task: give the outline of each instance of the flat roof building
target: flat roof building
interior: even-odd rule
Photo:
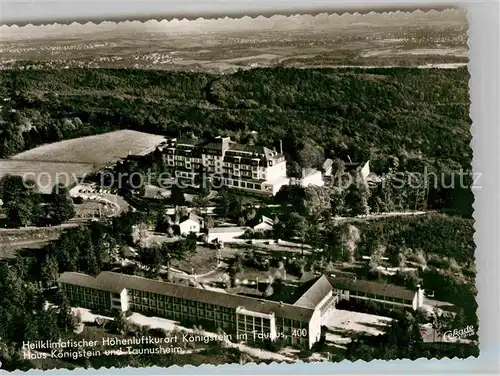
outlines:
[[[202,289],[129,275],[105,271],[95,277],[73,272],[63,273],[58,280],[60,288],[64,291],[72,305],[101,310],[118,310],[124,312],[128,310],[154,315],[179,321],[206,324],[215,328],[219,327],[226,331],[235,333],[237,339],[249,342],[270,339],[282,338],[289,344],[310,347],[319,340],[321,332],[321,315],[319,310],[309,307],[305,307],[221,292]]]
[[[315,280],[307,290],[294,304],[290,304],[217,291],[203,289],[113,272],[105,271],[94,277],[82,273],[66,272],[61,275],[58,281],[60,289],[65,293],[72,305],[109,312],[115,310],[123,312],[130,310],[148,315],[156,315],[188,324],[202,325],[207,329],[221,329],[233,335],[237,341],[250,342],[281,339],[287,344],[310,348],[320,340],[322,322],[327,313],[342,299],[351,299],[372,300],[380,303],[403,308],[418,309],[423,305],[423,290],[415,291],[392,285],[368,281],[358,281],[346,278],[331,278],[322,276]]]
[[[423,306],[423,290],[419,285],[415,291],[400,286],[384,283],[372,281],[360,280],[354,278],[338,277],[334,277],[329,279],[331,284],[339,296],[340,300],[369,300],[386,305],[404,308],[409,308],[416,310]]]

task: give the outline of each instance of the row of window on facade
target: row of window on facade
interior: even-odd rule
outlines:
[[[247,188],[250,189],[260,190],[262,189],[262,185],[261,184],[245,182],[244,181],[232,180],[226,180],[226,184],[229,185],[231,185],[235,187]]]
[[[140,312],[149,312],[171,318],[189,316],[194,319],[199,318],[206,318],[212,320],[218,320],[228,322],[236,322],[238,316],[238,322],[253,326],[255,330],[270,330],[270,320],[268,319],[245,315],[236,315],[234,309],[209,303],[204,303],[186,299],[137,290],[129,290],[130,298],[130,308]],[[104,291],[73,285],[63,285],[63,289],[66,293],[70,301],[83,305],[89,308],[109,308],[110,304],[110,293]],[[290,335],[292,329],[308,328],[308,323],[279,317],[275,317],[277,330]],[[119,294],[113,293],[111,297],[116,300],[121,299]]]
[[[92,289],[92,288],[74,285],[68,284],[63,284],[63,290],[71,293],[72,292],[90,294],[90,295],[104,297],[109,296],[109,293],[106,292],[102,290]]]
[[[265,160],[259,160],[259,158],[255,158],[254,159],[237,157],[227,156],[223,158],[215,158],[211,157],[205,158],[207,162],[212,164],[216,163],[220,166],[221,162],[223,162],[223,165],[229,167],[233,166],[237,168],[239,166],[243,168],[250,166],[254,167],[263,166],[263,167],[267,165],[272,166],[272,161],[268,161],[271,163],[265,163]],[[168,161],[183,161],[195,163],[203,163],[203,159],[201,155],[184,154],[177,154],[173,155],[168,155],[167,158]]]
[[[92,295],[87,294],[69,293],[68,292],[67,296],[70,301],[71,301],[94,302],[104,304],[109,303],[109,299]]]
[[[185,319],[207,319],[211,321],[218,321],[231,323],[235,323],[236,317],[230,314],[224,314],[212,311],[191,309],[189,307],[173,305],[161,307],[159,307],[144,305],[133,303],[130,308],[132,310],[148,314],[156,314],[163,317],[178,319],[176,318]]]
[[[353,293],[351,292],[349,296],[353,298],[364,298],[382,300],[382,301],[399,303],[404,304],[412,304],[412,301],[407,300],[399,298],[394,298],[368,293]]]
[[[220,310],[221,312],[232,313],[236,311],[231,308],[221,306],[209,303],[198,302],[198,301],[164,295],[145,291],[135,290],[129,290],[129,293],[132,299],[142,299],[143,304],[154,305],[160,302],[165,302],[189,306],[192,307]]]

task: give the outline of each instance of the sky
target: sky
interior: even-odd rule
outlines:
[[[460,2],[450,0],[430,1],[401,0],[397,1],[365,0],[231,0],[138,0],[134,1],[128,0],[0,0],[0,24],[10,25],[15,24],[19,26],[31,23],[35,24],[83,22],[100,22],[106,20],[114,21],[127,20],[137,20],[183,18],[191,19],[201,17],[207,18],[228,16],[239,17],[246,15],[255,16],[260,14],[267,16],[277,13],[283,14],[333,12],[359,12],[400,10],[427,9],[440,9],[456,5]]]

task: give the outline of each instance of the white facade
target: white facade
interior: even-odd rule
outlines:
[[[308,171],[308,174],[307,174],[302,178],[301,183],[302,186],[305,187],[312,185],[318,186],[322,186],[325,184],[324,183],[321,171],[317,170],[311,170],[313,171]]]
[[[261,222],[253,227],[253,230],[256,231],[269,231],[273,229],[274,227],[274,221],[268,217],[262,216],[261,221]]]
[[[368,160],[363,166],[361,169],[360,173],[363,180],[366,180],[370,174],[370,163]]]
[[[331,159],[327,159],[323,164],[324,174],[326,176],[331,176],[332,172],[333,161]]]
[[[129,299],[128,292],[126,288],[124,288],[119,294],[115,293],[111,293],[110,295],[111,303],[111,308],[114,309],[118,310],[122,312],[126,312],[129,308]]]
[[[277,193],[282,185],[289,183],[281,181],[286,178],[286,162],[284,156],[276,151],[268,148],[250,145],[240,145],[232,141],[227,137],[219,137],[211,142],[200,142],[195,139],[191,139],[186,141],[174,139],[162,148],[165,155],[165,161],[167,165],[173,172],[172,176],[186,184],[195,185],[195,179],[200,176],[201,170],[208,175],[213,184],[218,180],[223,185],[233,188],[273,195]]]
[[[419,286],[418,285],[418,289],[413,300],[413,309],[416,310],[422,308],[424,300],[424,290]]]
[[[263,168],[263,176],[265,180],[271,181],[279,177],[286,177],[287,175],[286,166],[286,162],[283,158],[283,160],[279,162],[275,162],[271,161],[272,165],[269,165],[265,168]]]
[[[207,237],[207,242],[211,243],[216,240],[226,242],[233,240],[243,235],[248,229],[247,227],[225,227],[221,228],[215,228],[209,229]]]
[[[243,307],[238,307],[236,310],[236,322],[237,338],[253,341],[265,340],[269,340],[273,341],[277,338],[276,321],[274,313],[267,314],[248,310]]]
[[[308,335],[309,336],[308,340],[309,348],[310,348],[316,343],[320,341],[321,336],[321,332],[322,318],[321,311],[318,307],[317,309],[315,309],[313,314],[309,322]]]
[[[188,235],[192,233],[198,234],[200,232],[201,228],[201,224],[199,220],[188,218],[179,224],[180,234],[183,235]]]
[[[299,185],[302,187],[306,187],[312,185],[322,187],[324,184],[323,176],[320,170],[309,168],[311,169],[302,169],[302,178],[294,178],[290,179],[290,185]]]
[[[339,300],[358,300],[371,301],[382,304],[388,305],[392,305],[397,307],[410,308],[417,310],[423,306],[424,296],[424,290],[419,288],[415,293],[412,299],[391,298],[380,294],[375,293],[368,297],[367,294],[340,289],[336,289],[334,293],[338,295]]]
[[[280,191],[281,187],[285,186],[290,184],[290,179],[285,177],[281,177],[283,178],[273,180],[271,181],[265,181],[263,184],[263,191],[270,194],[274,196],[275,195]]]

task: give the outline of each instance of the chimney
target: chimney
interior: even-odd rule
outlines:
[[[283,155],[283,144],[281,138],[280,141],[280,154]]]
[[[304,168],[303,167],[301,173],[302,171],[302,178],[305,178],[306,176],[306,169]]]

